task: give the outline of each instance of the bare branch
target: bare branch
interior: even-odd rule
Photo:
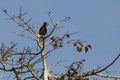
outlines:
[[[95,72],[96,73],[94,74],[99,73],[103,71],[104,71],[115,63],[120,56],[120,53],[110,64],[103,68]]]
[[[110,64],[103,68],[99,70],[98,69],[96,70],[89,71],[81,73],[81,74],[79,75],[84,77],[92,75],[96,75],[96,74],[104,71],[114,64],[120,56],[120,53]]]
[[[48,15],[51,22],[53,26],[55,25],[51,16],[51,12],[49,12]]]
[[[16,76],[17,80],[21,80],[20,74],[19,71],[14,68],[12,68],[12,70]]]
[[[36,80],[40,80],[38,76],[31,70],[29,66],[27,66],[28,70],[29,70]]]
[[[104,77],[105,78],[109,78],[120,79],[120,76],[108,75],[109,74],[105,75],[107,74],[96,73],[96,76]]]
[[[18,36],[28,38],[34,41],[35,41],[37,40],[33,38],[24,34],[22,34],[14,33]]]
[[[19,16],[14,16],[8,15],[10,14],[6,11],[8,10],[2,9],[5,14],[9,17],[9,19],[13,21],[26,30],[36,36],[37,34],[31,27],[28,23],[29,22],[33,19],[29,19],[28,21],[23,20],[25,19],[21,17],[26,14],[22,14],[22,11],[20,7],[20,11]],[[22,22],[21,24],[19,21],[19,20]]]

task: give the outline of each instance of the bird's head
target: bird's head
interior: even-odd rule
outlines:
[[[47,28],[49,24],[47,23],[49,22],[44,22],[43,25]]]

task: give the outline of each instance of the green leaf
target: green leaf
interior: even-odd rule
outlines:
[[[31,65],[30,63],[28,66],[29,69],[32,69],[33,67],[32,63]]]
[[[56,80],[64,80],[65,78],[65,74],[62,74],[59,79],[58,77]]]

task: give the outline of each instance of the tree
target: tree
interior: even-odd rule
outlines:
[[[14,33],[17,35],[21,37],[27,38],[32,40],[36,42],[37,43],[36,46],[38,49],[38,51],[37,52],[33,52],[32,48],[28,47],[24,47],[23,51],[19,52],[16,47],[17,43],[15,42],[11,42],[11,46],[8,46],[3,43],[2,45],[1,43],[0,54],[0,70],[7,72],[15,73],[14,74],[14,76],[16,80],[89,80],[88,76],[90,76],[94,75],[106,78],[109,78],[120,79],[120,76],[109,75],[105,74],[101,74],[101,73],[114,64],[120,56],[120,54],[109,64],[106,66],[102,68],[99,68],[84,72],[83,72],[80,70],[84,67],[83,65],[85,61],[85,59],[84,59],[80,61],[76,61],[71,64],[66,72],[67,73],[63,73],[60,75],[56,75],[50,72],[48,68],[47,67],[46,59],[50,53],[57,49],[61,48],[65,45],[63,44],[71,44],[76,47],[77,52],[81,52],[80,53],[84,51],[87,53],[89,50],[89,49],[93,49],[92,48],[90,44],[85,45],[81,40],[71,40],[70,37],[71,36],[78,33],[79,32],[66,33],[62,35],[54,36],[53,34],[56,30],[58,27],[60,23],[71,20],[70,19],[70,17],[66,17],[55,24],[53,20],[52,21],[51,12],[48,13],[49,18],[53,27],[51,29],[50,33],[47,34],[49,35],[45,35],[46,33],[46,29],[43,29],[42,31],[43,26],[40,30],[39,28],[36,32],[35,28],[39,27],[40,29],[40,25],[37,25],[37,27],[32,26],[29,22],[33,19],[25,20],[24,17],[27,13],[23,13],[22,10],[22,8],[20,6],[19,15],[17,16],[15,15],[11,16],[6,9],[2,9],[3,12],[9,17],[8,19],[13,21],[14,22],[20,27],[24,29],[24,31],[25,31],[33,35],[33,37],[26,35],[28,34],[18,33]],[[47,51],[45,51],[45,48],[49,46],[52,47],[51,50]],[[43,68],[40,68],[41,66],[40,62],[41,63],[42,63]],[[44,26],[47,22],[46,22],[42,25]],[[67,41],[64,40],[68,37]],[[48,25],[47,23],[46,27]]]

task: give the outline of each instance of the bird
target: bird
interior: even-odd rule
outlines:
[[[39,30],[39,35],[45,36],[47,32],[48,23],[46,22],[44,22],[42,26]]]

